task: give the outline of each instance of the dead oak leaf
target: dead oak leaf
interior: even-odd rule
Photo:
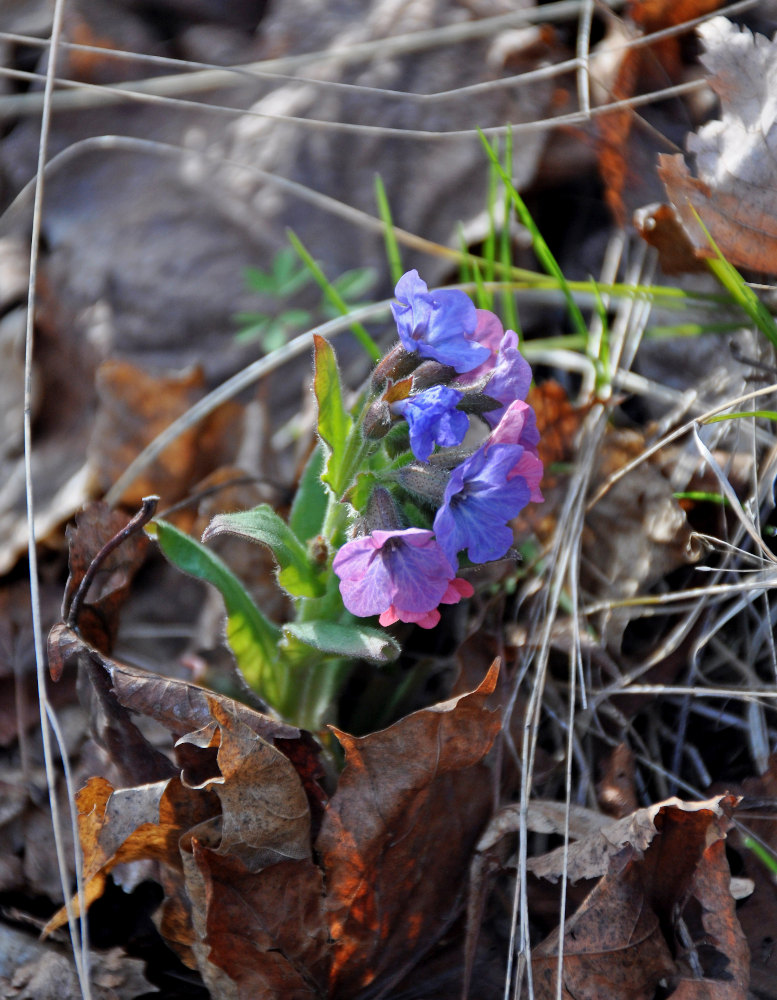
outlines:
[[[687,802],[674,798],[640,809],[621,819],[613,820],[592,812],[592,828],[569,845],[565,868],[563,847],[528,860],[527,867],[535,876],[555,881],[565,873],[570,882],[600,877],[608,871],[610,860],[626,845],[642,852],[646,851],[660,831],[663,816],[668,810],[672,815],[683,813],[690,817],[683,821],[686,832],[694,822],[722,837],[729,824],[727,812],[731,810],[728,801],[719,797],[705,802]],[[575,813],[570,823],[570,835],[574,837],[576,828],[582,829]],[[597,830],[595,820],[600,817]],[[553,832],[564,832],[562,827]],[[687,836],[684,843],[691,843]]]
[[[684,803],[673,799],[632,815],[632,839],[609,857],[606,873],[563,929],[562,998],[595,995],[602,1000],[616,1000],[624,996],[651,999],[661,980],[671,980],[679,987],[675,995],[690,998],[712,996],[727,1000],[745,1000],[747,985],[747,947],[737,922],[729,888],[730,879],[722,845],[736,799],[729,795],[699,803]],[[679,952],[677,922],[693,898],[702,914],[698,929],[690,928],[696,955],[701,944],[708,948],[708,968],[703,969],[703,988],[686,975],[673,957]],[[558,996],[558,956],[561,935],[558,929],[534,950],[532,961],[538,1000]]]
[[[99,403],[89,448],[89,463],[98,488],[106,492],[146,446],[205,394],[205,378],[199,367],[165,375],[153,375],[125,360],[113,359],[102,364],[97,372],[96,385]],[[121,502],[129,506],[136,506],[142,497],[153,493],[162,496],[166,504],[178,500],[192,486],[214,469],[234,460],[241,435],[242,406],[228,401],[205,420],[185,430],[161,452],[149,469],[140,474],[122,495]]]
[[[207,913],[205,942],[210,948],[209,961],[226,972],[237,988],[238,997],[245,1000],[282,998],[286,1000],[313,1000],[324,995],[330,947],[325,917],[323,877],[319,868],[310,860],[283,861],[257,872],[249,871],[238,858],[223,855],[195,842],[193,846],[194,860],[203,876]]]
[[[699,258],[715,256],[699,218],[729,263],[774,274],[777,245],[777,198],[775,192],[777,173],[777,42],[739,27],[721,16],[698,27],[705,49],[702,61],[712,75],[708,81],[721,100],[721,120],[709,122],[685,140],[689,153],[695,154],[697,177],[692,176],[682,155],[659,155],[659,173],[673,207]]]
[[[214,722],[219,729],[217,759],[220,775],[206,780],[200,787],[212,789],[221,801],[222,813],[219,853],[239,855],[249,871],[254,871],[287,859],[302,859],[310,856],[310,811],[303,786],[293,766],[283,753],[234,716],[217,698],[212,698],[210,708]],[[213,744],[213,736],[207,735],[206,748]],[[185,736],[178,743],[188,742],[193,738]],[[196,741],[199,734],[192,734]]]
[[[330,993],[342,998],[386,995],[436,942],[460,912],[464,877],[473,849],[492,807],[492,792],[488,769],[483,762],[500,728],[499,715],[485,706],[496,685],[498,669],[496,661],[477,690],[411,715],[383,731],[359,739],[335,730],[346,753],[346,766],[328,808],[316,844],[326,879],[328,920],[334,947],[329,984]]]
[[[102,895],[108,875],[118,864],[141,860],[155,860],[180,871],[179,841],[187,830],[213,813],[217,808],[212,795],[190,791],[176,778],[125,789],[114,789],[105,778],[92,777],[76,796],[79,836],[83,859],[84,896],[87,907]],[[64,906],[47,925],[45,931],[49,932],[66,923],[67,915]],[[72,902],[78,911],[78,897]]]

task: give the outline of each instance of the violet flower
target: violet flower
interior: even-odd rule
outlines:
[[[487,447],[497,444],[522,445],[522,453],[508,474],[508,481],[519,475],[525,480],[530,490],[530,500],[534,502],[543,502],[544,498],[540,490],[540,484],[543,473],[543,464],[537,453],[537,446],[540,436],[536,424],[536,415],[530,405],[520,400],[515,400],[505,410],[498,424],[491,434],[487,443]]]
[[[463,397],[463,393],[443,385],[437,385],[391,404],[391,411],[404,417],[408,424],[411,448],[415,457],[421,461],[427,461],[434,448],[435,444],[446,447],[456,447],[463,441],[469,426],[468,416],[456,408]]]
[[[503,326],[498,317],[491,311],[482,309],[476,309],[476,326],[472,338],[483,347],[488,349],[489,355],[482,363],[458,379],[458,385],[471,385],[493,370],[495,365],[500,344],[504,335]]]
[[[525,449],[519,444],[491,444],[487,442],[472,455],[453,470],[444,494],[443,505],[436,514],[433,527],[439,544],[449,560],[455,560],[459,551],[466,549],[470,560],[474,563],[488,562],[503,557],[513,544],[513,533],[508,524],[529,501],[531,490],[525,479],[520,474],[508,479],[511,470],[519,464]]]
[[[466,548],[471,562],[484,562],[503,557],[513,543],[513,536],[509,523],[529,501],[542,502],[544,498],[539,488],[544,466],[536,451],[539,438],[534,411],[528,404],[515,399],[507,408],[487,441],[471,456],[453,470],[443,497],[443,503],[434,520],[434,528],[438,541],[449,559],[455,560],[459,551]]]
[[[433,628],[441,618],[437,606],[441,603],[456,603],[463,597],[471,596],[474,590],[469,583],[456,577],[456,560],[449,560],[429,530],[414,528],[393,530],[378,530],[345,543],[334,557],[333,569],[340,578],[340,591],[346,608],[354,615],[364,618],[378,613],[381,626],[387,626],[399,620],[418,624],[424,628]]]
[[[444,289],[431,292],[416,270],[411,270],[402,276],[396,286],[395,293],[398,302],[391,305],[403,348],[452,367],[459,373],[468,372],[488,359],[490,353],[488,348],[478,344],[473,338],[477,323],[476,307],[465,293],[454,289]]]
[[[513,401],[525,399],[531,383],[531,368],[518,349],[518,338],[516,333],[508,330],[504,335],[500,343],[492,374],[484,390],[487,395],[501,403],[502,408],[484,413],[484,418],[493,429],[499,423],[507,408]]]

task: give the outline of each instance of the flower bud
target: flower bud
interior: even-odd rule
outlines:
[[[362,520],[362,526],[367,534],[371,534],[375,530],[393,531],[401,528],[400,517],[390,492],[384,487],[378,486],[373,491],[369,499],[366,511]]]
[[[463,398],[458,405],[458,409],[466,413],[471,413],[479,415],[488,412],[502,408],[502,404],[497,400],[483,392],[464,392]]]
[[[432,360],[428,360],[419,365],[415,370],[413,376],[413,392],[420,392],[435,385],[448,384],[455,378],[457,373],[453,367]]]
[[[422,359],[417,352],[409,352],[398,342],[384,357],[379,363],[372,374],[372,387],[375,392],[389,379],[396,380],[402,379],[414,371],[419,365]]]
[[[442,504],[449,476],[445,470],[433,467],[428,464],[412,463],[403,467],[397,471],[397,480],[404,489],[425,501],[430,502],[433,506],[438,507]]]
[[[388,403],[382,397],[370,405],[363,419],[362,430],[365,437],[370,440],[377,440],[383,438],[391,428],[392,422],[392,417]]]
[[[428,460],[430,465],[438,469],[451,470],[460,464],[472,455],[475,449],[470,447],[459,446],[461,447],[447,448],[433,453]]]

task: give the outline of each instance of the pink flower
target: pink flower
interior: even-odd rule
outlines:
[[[393,530],[375,530],[369,535],[358,537],[344,544],[335,557],[332,568],[340,578],[340,591],[346,608],[354,615],[364,618],[378,613],[381,626],[387,626],[397,621],[412,622],[428,629],[435,626],[441,618],[437,606],[441,603],[453,604],[474,592],[469,583],[455,576],[456,570],[435,540],[432,531],[416,528]]]
[[[486,444],[486,449],[495,444],[520,444],[524,450],[517,462],[512,467],[507,476],[508,481],[520,475],[526,482],[530,491],[530,500],[534,502],[543,502],[544,498],[540,490],[540,484],[543,473],[543,464],[537,453],[537,446],[539,439],[539,433],[536,426],[536,417],[530,405],[520,400],[515,400],[508,406],[497,425],[492,432]]]
[[[477,308],[476,313],[477,320],[472,339],[489,350],[490,356],[476,368],[458,377],[458,385],[470,385],[494,369],[500,344],[504,335],[503,327],[499,319],[493,312]]]

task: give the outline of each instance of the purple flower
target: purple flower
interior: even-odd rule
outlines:
[[[411,270],[402,276],[396,286],[395,293],[398,302],[391,305],[402,345],[406,350],[451,366],[459,373],[468,372],[489,358],[489,349],[478,344],[473,338],[477,322],[477,311],[466,294],[458,290],[446,289],[429,292],[426,283],[421,280],[416,270]]]
[[[531,490],[525,479],[520,474],[509,479],[509,473],[520,463],[525,449],[519,444],[493,444],[487,442],[471,456],[453,470],[444,494],[443,506],[438,510],[433,526],[438,541],[449,560],[455,561],[458,552],[465,548],[472,563],[480,563],[502,558],[513,543],[513,534],[508,524],[529,501]]]
[[[380,614],[380,624],[386,626],[397,621],[414,622],[425,628],[434,628],[440,617],[437,607],[439,603],[457,603],[460,599],[473,593],[471,585],[455,576],[456,560],[449,560],[429,530],[410,528],[398,530],[378,530],[345,543],[335,556],[332,567],[340,579],[340,591],[346,608],[359,618]]]
[[[459,379],[458,383],[464,385],[470,385],[492,371],[495,365],[499,347],[504,335],[503,327],[498,317],[490,310],[476,309],[476,325],[473,336],[474,340],[489,351],[489,356],[476,368],[466,373],[464,377]]]
[[[508,481],[520,475],[526,482],[530,491],[530,501],[542,503],[544,499],[540,490],[540,483],[543,473],[543,464],[537,453],[537,446],[539,439],[539,432],[536,426],[536,417],[532,408],[525,402],[516,400],[507,407],[499,423],[490,436],[487,446],[498,444],[517,444],[522,446],[522,453],[508,475]]]
[[[391,404],[392,411],[401,415],[408,422],[411,448],[415,457],[421,461],[427,461],[436,444],[446,447],[454,447],[460,444],[467,432],[469,423],[467,415],[455,407],[463,397],[463,393],[443,385],[438,385]]]
[[[498,424],[508,407],[513,401],[525,399],[531,383],[531,368],[518,349],[518,338],[515,332],[507,330],[500,343],[492,375],[485,388],[485,393],[502,404],[501,409],[486,412],[483,417],[493,429]]]

